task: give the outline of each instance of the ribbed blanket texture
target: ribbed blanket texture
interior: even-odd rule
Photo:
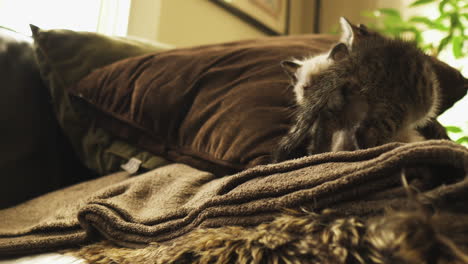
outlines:
[[[326,153],[275,164],[258,166],[236,174],[219,178],[210,173],[198,170],[183,164],[172,164],[135,176],[121,172],[89,181],[47,194],[14,207],[0,211],[0,256],[52,250],[61,247],[85,244],[97,233],[120,245],[140,248],[151,242],[167,241],[182,236],[199,227],[219,227],[228,225],[251,226],[272,220],[282,209],[306,207],[312,210],[335,208],[347,214],[365,217],[381,213],[385,208],[403,206],[408,200],[406,191],[402,184],[402,176],[429,202],[436,204],[440,201],[464,204],[468,201],[468,180],[465,176],[468,168],[468,149],[446,140],[432,140],[410,144],[392,143],[370,149],[348,152]]]

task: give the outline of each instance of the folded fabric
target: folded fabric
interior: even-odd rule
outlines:
[[[466,203],[468,196],[468,179],[464,178],[468,168],[468,148],[443,140],[433,140],[409,144],[393,143],[370,149],[351,152],[325,153],[272,165],[259,166],[234,175],[218,178],[210,173],[198,170],[182,164],[171,164],[138,176],[131,176],[122,172],[73,186],[35,199],[16,207],[0,211],[0,256],[46,250],[85,242],[97,232],[120,245],[135,247],[144,246],[151,242],[161,242],[182,236],[199,227],[219,227],[229,225],[251,226],[270,221],[285,208],[307,207],[313,210],[328,208],[339,208],[342,212],[363,217],[379,214],[388,206],[403,206],[407,200],[405,191],[401,184],[402,171],[407,172],[420,167],[420,172],[413,175],[406,173],[409,183],[419,189],[421,196],[433,203],[450,200],[456,203]]]

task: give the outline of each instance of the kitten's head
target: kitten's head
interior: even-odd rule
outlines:
[[[296,96],[296,102],[301,106],[304,102],[304,91],[311,87],[311,80],[334,64],[347,58],[351,51],[366,40],[372,39],[373,41],[379,39],[384,39],[384,37],[377,33],[369,30],[367,27],[361,24],[355,25],[350,23],[346,18],[342,17],[340,18],[341,32],[340,42],[336,44],[326,53],[300,60],[296,59],[292,60],[286,60],[281,63],[283,69],[289,77],[294,88],[294,92]]]
[[[357,126],[365,117],[368,107],[366,100],[360,95],[358,87],[350,80],[338,76],[332,77],[337,74],[332,69],[346,62],[352,53],[367,42],[385,38],[377,33],[370,31],[363,24],[355,25],[349,22],[346,18],[342,17],[340,21],[342,31],[340,41],[332,46],[328,52],[323,54],[302,60],[295,60],[283,61],[281,65],[291,80],[299,107],[299,111],[303,111],[310,118],[311,126],[318,126],[332,134],[331,142],[325,143],[325,148],[318,148],[325,151],[350,150],[356,149],[354,133]]]
[[[391,141],[411,141],[420,135],[412,136],[414,127],[422,124],[437,111],[438,83],[435,73],[423,53],[412,43],[397,39],[391,39],[368,29],[363,25],[354,25],[344,18],[340,18],[342,30],[340,41],[326,53],[303,60],[284,61],[282,66],[291,78],[298,105],[295,125],[291,135],[301,130],[312,143],[306,151],[310,154],[331,151],[352,150],[376,146]],[[301,137],[296,137],[304,141]]]

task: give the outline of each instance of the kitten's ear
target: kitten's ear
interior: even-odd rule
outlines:
[[[298,68],[302,66],[300,64],[293,61],[286,60],[281,62],[281,66],[283,69],[294,82],[298,81],[297,80],[296,74],[295,74]]]
[[[360,24],[357,26],[351,23],[350,21],[343,17],[340,17],[340,23],[342,31],[342,33],[340,41],[346,44],[350,49],[353,45],[353,44],[358,42],[362,37],[366,36],[370,33],[369,32],[366,26],[362,24]]]
[[[348,47],[343,43],[339,43],[335,45],[330,52],[328,58],[333,60],[335,61],[339,61],[347,57],[348,57],[349,53]]]
[[[358,24],[358,26],[357,26],[359,30],[360,33],[365,34],[363,33],[368,32],[368,30],[367,26],[366,26],[363,24]]]

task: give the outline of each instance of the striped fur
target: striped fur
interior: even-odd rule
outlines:
[[[303,60],[294,60],[288,68],[295,80],[294,91],[297,101],[297,110],[294,124],[287,135],[283,138],[273,156],[273,161],[277,162],[306,155],[332,151],[353,150],[372,147],[393,141],[406,142],[419,141],[425,139],[415,130],[425,125],[436,116],[440,101],[439,83],[432,65],[427,56],[412,43],[397,39],[390,39],[369,30],[362,25],[356,26],[342,18],[343,35],[340,43],[336,44],[328,53]]]

